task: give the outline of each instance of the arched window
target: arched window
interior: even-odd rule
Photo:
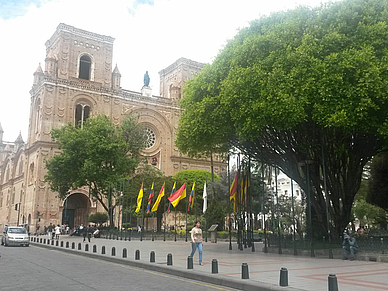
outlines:
[[[81,79],[90,80],[91,64],[91,59],[88,55],[84,55],[80,58],[79,71],[79,78]]]
[[[75,114],[75,126],[78,127],[83,128],[83,125],[84,123],[90,115],[90,106],[83,104],[78,104],[76,105]]]

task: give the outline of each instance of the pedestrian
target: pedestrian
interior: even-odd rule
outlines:
[[[196,249],[198,249],[199,255],[199,265],[203,266],[202,259],[203,241],[202,234],[202,230],[200,227],[200,222],[198,219],[195,223],[195,227],[191,230],[191,239],[192,251],[190,255],[192,257],[193,257],[196,251]]]
[[[4,232],[7,232],[8,228],[8,225],[5,225],[4,228]]]
[[[55,227],[55,236],[56,240],[59,240],[59,237],[61,233],[61,228],[59,224]]]
[[[47,229],[49,239],[53,239],[54,237],[54,232],[53,232],[55,228],[55,227],[51,222]]]
[[[93,231],[93,229],[90,224],[86,229],[87,239],[88,237],[88,242],[90,243],[91,238]]]
[[[83,237],[83,242],[85,242],[87,234],[88,234],[87,227],[84,227],[84,226],[82,223],[80,227],[80,232]]]
[[[355,255],[358,251],[358,244],[355,238],[351,236],[345,232],[344,235],[344,239],[342,245],[343,256],[343,260],[347,260],[350,253],[350,258],[351,262],[353,259],[354,261]]]

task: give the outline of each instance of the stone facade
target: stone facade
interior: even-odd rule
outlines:
[[[67,123],[80,124],[90,116],[104,114],[112,118],[114,124],[119,124],[127,114],[139,116],[139,122],[147,126],[148,144],[143,153],[148,162],[168,175],[187,169],[197,169],[210,170],[210,160],[192,159],[180,153],[174,143],[181,110],[178,105],[184,83],[201,70],[203,64],[182,58],[160,72],[160,96],[152,95],[150,87],[144,87],[138,92],[122,89],[120,85],[121,75],[117,66],[112,71],[112,59],[114,38],[86,31],[64,24],[60,24],[54,34],[46,43],[45,70],[39,65],[35,73],[31,91],[29,127],[27,145],[23,141],[20,135],[15,142],[4,142],[2,138],[3,132],[0,126],[0,228],[6,224],[13,225],[23,223],[28,225],[32,233],[45,225],[62,223],[64,213],[72,217],[71,224],[75,225],[86,222],[87,215],[99,211],[103,212],[102,206],[89,198],[86,190],[80,189],[71,192],[65,201],[59,199],[55,193],[51,192],[44,180],[45,171],[44,162],[60,152],[52,141],[50,131]],[[215,173],[226,171],[226,164],[217,156],[213,156]],[[15,211],[15,204],[20,207]]]

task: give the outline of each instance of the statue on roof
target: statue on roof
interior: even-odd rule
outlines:
[[[148,74],[148,71],[146,71],[146,73],[144,75],[144,86],[147,86],[148,87],[150,82],[150,78]]]

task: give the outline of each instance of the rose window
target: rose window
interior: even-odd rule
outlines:
[[[146,149],[148,149],[152,147],[155,143],[156,139],[156,136],[152,129],[148,128],[145,129],[145,134],[146,140],[145,145]]]

